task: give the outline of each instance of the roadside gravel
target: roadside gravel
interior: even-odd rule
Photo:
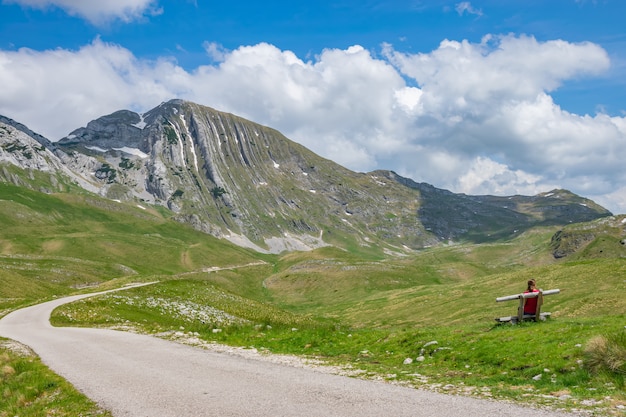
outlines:
[[[361,417],[388,416],[471,417],[495,416],[562,417],[575,415],[521,407],[506,403],[441,394],[374,381],[368,381],[337,374],[340,370],[292,356],[263,354],[255,351],[210,344],[201,348],[150,336],[115,330],[52,327],[49,322],[50,313],[56,306],[97,294],[90,294],[59,299],[13,312],[0,320],[0,336],[11,338],[32,348],[49,367],[116,416],[176,417],[187,416],[253,417],[357,416]]]

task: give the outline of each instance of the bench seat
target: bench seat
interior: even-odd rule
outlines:
[[[507,316],[505,317],[500,317],[495,319],[496,321],[504,323],[505,322],[511,322],[515,323],[519,320],[517,316]],[[545,313],[540,313],[540,320],[544,321],[552,314],[549,312],[543,312]],[[530,315],[525,314],[523,315],[523,319],[524,321],[531,320],[535,320],[536,316],[537,315]]]

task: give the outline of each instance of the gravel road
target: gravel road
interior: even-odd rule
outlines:
[[[0,320],[0,336],[13,339],[31,347],[51,369],[64,377],[81,391],[117,416],[148,417],[218,416],[291,417],[316,416],[322,417],[343,416],[385,416],[472,417],[497,416],[552,417],[574,415],[519,407],[505,403],[439,394],[378,382],[361,380],[232,354],[214,352],[149,336],[113,330],[52,327],[49,322],[50,313],[56,306],[94,295],[90,294],[63,298],[12,312]]]

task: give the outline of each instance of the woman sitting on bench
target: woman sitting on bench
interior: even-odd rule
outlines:
[[[523,313],[525,315],[536,315],[537,311],[537,305],[539,300],[539,296],[531,298],[524,298]],[[533,278],[527,281],[528,286],[524,294],[531,293],[540,292],[536,287],[536,282]]]

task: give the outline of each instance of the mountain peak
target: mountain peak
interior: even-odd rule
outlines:
[[[328,245],[399,254],[449,241],[490,239],[513,236],[518,232],[538,224],[556,224],[602,217],[610,213],[589,201],[558,190],[534,197],[481,197],[460,195],[401,177],[391,171],[356,173],[317,155],[271,128],[194,103],[176,99],[165,102],[143,114],[123,110],[101,117],[74,131],[54,145],[47,143],[64,168],[108,198],[165,206],[172,211],[174,218],[203,231],[261,251],[305,250]]]

